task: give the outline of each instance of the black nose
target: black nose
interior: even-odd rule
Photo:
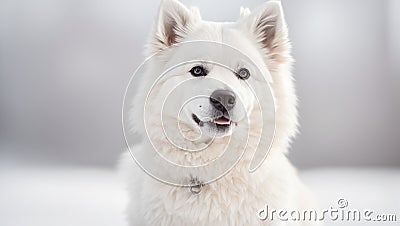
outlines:
[[[232,91],[226,90],[216,90],[211,94],[210,98],[210,102],[212,106],[221,111],[228,111],[232,109],[235,105],[236,101],[235,99],[235,95]]]

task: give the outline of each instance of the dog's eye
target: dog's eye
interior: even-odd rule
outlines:
[[[196,77],[202,76],[206,76],[208,72],[203,66],[196,66],[194,67],[190,70],[190,72],[191,74]]]
[[[239,78],[243,80],[245,80],[249,78],[250,77],[250,73],[248,69],[244,68],[240,68],[242,69],[238,69],[240,70],[236,73],[238,77]]]

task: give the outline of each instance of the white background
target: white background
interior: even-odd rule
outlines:
[[[0,145],[5,146],[0,153],[21,160],[80,165],[112,166],[125,147],[121,127],[121,107],[124,90],[131,75],[144,58],[142,51],[158,8],[159,1],[96,1],[92,0],[76,1],[56,0],[19,1],[1,0],[0,8]],[[396,0],[353,0],[349,1],[285,0],[283,4],[293,44],[293,54],[296,59],[295,74],[299,98],[301,133],[294,143],[291,158],[301,168],[320,166],[400,166],[400,91],[400,13],[400,3]],[[255,7],[264,1],[223,0],[213,1],[186,0],[185,4],[199,6],[204,19],[219,21],[237,20],[240,6]]]

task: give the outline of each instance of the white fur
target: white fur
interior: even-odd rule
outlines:
[[[294,168],[285,156],[290,143],[297,131],[297,122],[296,97],[291,73],[292,59],[290,55],[290,44],[287,38],[287,30],[280,2],[269,2],[256,9],[251,13],[249,9],[241,9],[241,17],[236,23],[215,23],[201,20],[199,11],[194,8],[189,9],[175,0],[163,0],[155,27],[146,50],[149,56],[174,44],[185,41],[206,40],[228,44],[243,52],[271,76],[267,78],[270,84],[275,102],[276,129],[275,136],[269,155],[261,167],[253,173],[249,173],[248,169],[252,154],[257,145],[260,132],[258,113],[260,109],[254,104],[255,100],[240,80],[234,78],[226,71],[211,70],[208,76],[225,81],[228,88],[233,89],[243,102],[243,109],[232,109],[232,117],[239,122],[244,117],[242,111],[249,112],[251,128],[249,142],[242,160],[224,177],[203,187],[202,192],[198,195],[192,195],[187,188],[177,187],[164,184],[150,177],[137,166],[129,154],[124,154],[120,166],[127,182],[130,199],[127,211],[130,225],[255,225],[263,224],[274,225],[292,225],[282,221],[262,222],[257,216],[258,210],[268,204],[270,208],[291,210],[296,209],[300,210],[313,207],[313,201],[307,190],[300,181]],[[156,119],[151,126],[149,134],[157,144],[164,147],[160,153],[180,164],[197,164],[206,162],[218,156],[229,138],[230,133],[224,134],[208,147],[206,152],[184,153],[171,146],[160,134],[163,129]],[[160,119],[160,112],[156,110],[170,86],[181,81],[189,75],[185,69],[178,69],[166,75],[166,79],[155,87],[147,117]],[[178,58],[190,56],[191,52],[177,48],[172,52],[166,51],[161,59],[154,62],[148,72],[148,76],[157,75],[176,63]],[[182,99],[197,92],[209,94],[216,89],[221,88],[219,83],[212,84],[209,80],[203,80],[204,86],[200,80],[195,80],[201,90],[194,89],[182,94]],[[196,127],[190,117],[191,112],[201,115],[195,106],[188,106],[186,115],[181,118],[188,134],[196,132]],[[143,80],[134,105],[143,106],[143,96],[153,79]],[[140,108],[132,109],[133,128],[144,136],[144,132],[136,127],[136,122],[144,119]],[[139,143],[129,148],[141,150],[150,149],[144,144]],[[169,106],[172,110],[183,103],[177,96],[175,105]],[[232,59],[228,60],[232,67],[238,63]],[[311,224],[302,222],[292,222],[292,224]],[[207,102],[200,102],[204,106],[209,107]],[[237,145],[245,140],[235,140]]]

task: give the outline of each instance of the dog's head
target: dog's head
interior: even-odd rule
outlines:
[[[156,23],[147,47],[148,56],[162,52],[155,61],[150,70],[154,76],[164,75],[153,88],[152,101],[148,113],[153,113],[152,106],[161,105],[165,116],[163,120],[178,121],[183,133],[196,131],[210,137],[229,137],[238,125],[249,118],[256,105],[256,98],[253,87],[249,86],[249,81],[256,80],[255,73],[261,73],[266,80],[251,81],[261,87],[268,81],[271,85],[275,102],[275,106],[277,122],[284,121],[281,128],[277,128],[277,136],[280,132],[285,132],[288,139],[293,134],[296,126],[296,101],[290,75],[291,58],[286,25],[284,19],[281,5],[279,1],[270,1],[251,12],[247,9],[241,9],[239,21],[231,23],[216,23],[202,20],[197,8],[188,8],[175,0],[164,0],[161,5]],[[219,48],[212,45],[196,45],[186,46],[178,44],[200,40],[220,43],[229,46],[248,57],[254,64],[250,63],[238,55],[233,54],[224,48]],[[253,124],[262,123],[252,120]],[[223,65],[212,62],[222,62]]]

